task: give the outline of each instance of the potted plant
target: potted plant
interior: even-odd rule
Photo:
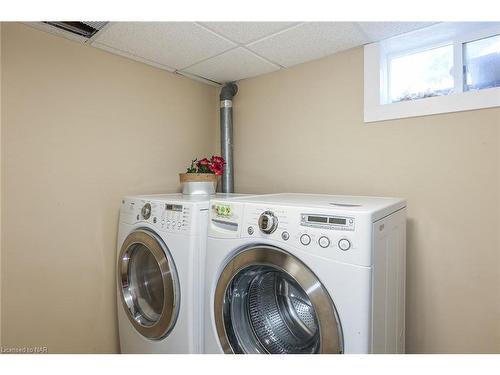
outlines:
[[[187,168],[187,172],[179,174],[183,194],[215,194],[218,178],[224,172],[225,160],[219,156],[212,156],[210,159],[204,158],[200,160],[195,159],[191,161],[191,166]]]

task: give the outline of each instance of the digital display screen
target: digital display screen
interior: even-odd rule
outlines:
[[[217,205],[215,205],[214,208],[218,216],[229,217],[233,216],[232,215],[232,211],[230,206],[229,205],[225,205],[219,204]]]
[[[328,223],[328,219],[327,217],[315,216],[308,216],[308,220],[309,222],[322,223]]]
[[[330,217],[329,219],[329,223],[331,224],[335,224],[344,225],[346,224],[346,219],[344,218],[340,218]]]
[[[166,210],[171,211],[182,211],[182,205],[166,204],[165,207]]]

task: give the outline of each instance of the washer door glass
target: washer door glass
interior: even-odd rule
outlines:
[[[264,246],[239,252],[225,267],[217,285],[214,302],[216,326],[224,351],[230,353],[310,354],[319,353],[340,353],[342,349],[340,326],[335,308],[329,294],[309,268],[299,260],[285,251],[273,247]]]
[[[140,334],[151,339],[159,339],[165,337],[172,329],[177,318],[179,306],[179,284],[176,270],[170,254],[163,242],[157,235],[146,230],[137,230],[129,235],[124,242],[120,255],[118,267],[119,283],[122,299],[122,305],[127,311],[129,320]]]

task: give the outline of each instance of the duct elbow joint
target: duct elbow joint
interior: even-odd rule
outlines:
[[[221,101],[226,100],[232,100],[235,95],[237,94],[238,90],[238,86],[234,83],[226,83],[222,88],[219,96]]]

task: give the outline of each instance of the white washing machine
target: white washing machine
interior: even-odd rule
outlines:
[[[165,195],[136,196],[123,198],[120,214],[117,244],[117,308],[121,353],[203,353],[203,277],[206,242],[209,196],[197,195],[167,194]],[[218,199],[228,199],[231,195],[217,194]]]
[[[205,325],[205,353],[403,353],[405,338],[405,266],[406,204],[404,200],[391,198],[295,194],[272,194],[226,201],[212,200],[210,204],[206,265],[205,314],[208,320]]]

